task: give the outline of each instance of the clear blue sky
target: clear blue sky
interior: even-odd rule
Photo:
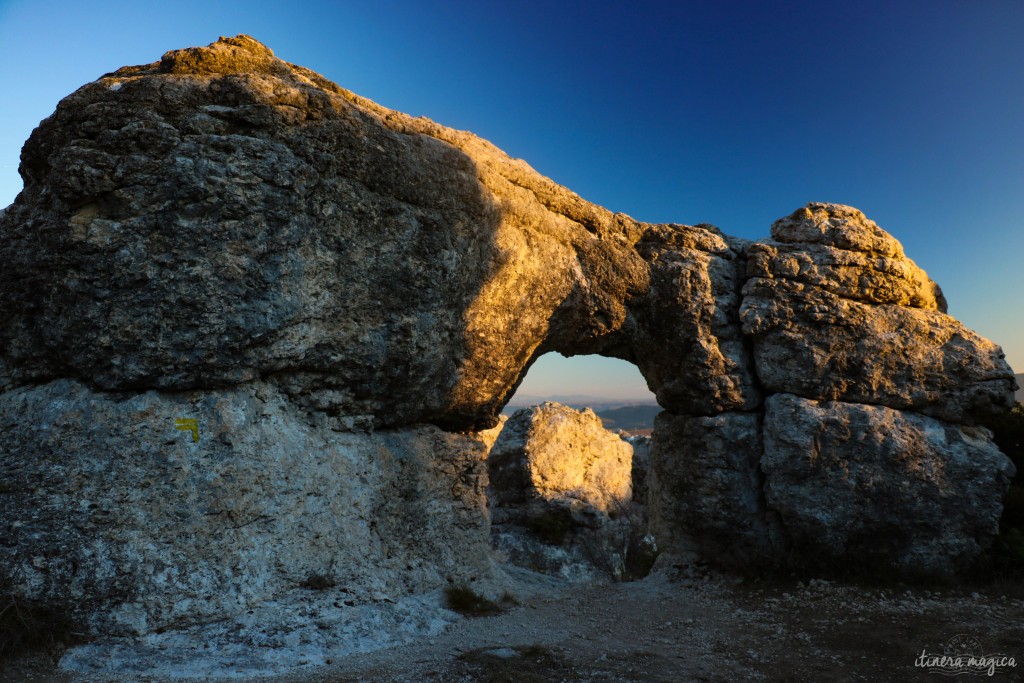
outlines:
[[[16,160],[23,140],[64,94],[122,65],[153,62],[167,49],[207,44],[223,34],[250,33],[288,61],[299,63],[383,105],[475,132],[590,200],[646,221],[709,222],[736,236],[765,237],[773,220],[812,200],[854,204],[902,241],[908,253],[944,287],[952,315],[1003,346],[1013,367],[1024,373],[1024,279],[1019,268],[1024,254],[1024,3],[1019,0],[914,0],[634,2],[302,2],[82,2],[0,1],[0,78],[5,105],[0,108],[0,206],[10,203],[20,188]],[[591,359],[563,365],[544,358],[527,380],[529,393],[594,393],[593,377],[623,383],[622,367]]]

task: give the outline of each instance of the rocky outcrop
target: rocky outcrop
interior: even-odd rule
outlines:
[[[488,574],[482,463],[500,412],[537,356],[550,351],[611,355],[637,364],[664,409],[653,436],[647,497],[660,545],[693,549],[724,565],[849,567],[944,575],[966,567],[993,537],[1009,465],[976,422],[1011,405],[1015,380],[999,349],[947,315],[941,292],[892,237],[851,207],[814,203],[773,224],[770,238],[754,243],[729,237],[711,225],[650,225],[593,205],[473,135],[383,108],[283,60],[252,38],[239,35],[104,75],[65,98],[32,135],[21,154],[25,190],[0,218],[0,424],[2,456],[0,582],[4,590],[67,614],[99,634],[191,625],[216,613],[232,616],[304,582],[334,581],[355,595],[401,596]],[[592,495],[597,470],[554,463],[559,482],[525,481],[522,491],[552,491],[599,519],[609,501]],[[173,427],[176,419],[197,419],[198,442]],[[618,497],[625,487],[617,460],[608,484]],[[501,445],[493,457],[494,484],[503,485]],[[864,536],[880,538],[868,553]]]
[[[661,403],[670,410],[657,419],[652,445],[649,516],[660,545],[684,556],[695,552],[736,568],[781,566],[913,576],[947,576],[965,570],[993,540],[1013,466],[994,446],[986,429],[969,426],[1011,407],[1014,382],[1001,350],[945,314],[946,302],[937,285],[903,253],[902,245],[854,208],[814,202],[772,225],[772,239],[749,244],[744,248],[746,275],[738,308],[742,336],[753,357],[752,377],[765,402],[721,404],[700,408]],[[813,414],[803,421],[780,417],[780,407],[799,398],[816,409],[790,410],[784,414]],[[910,475],[922,469],[958,473],[937,479]],[[817,458],[822,443],[832,444],[828,457]],[[734,275],[719,278],[731,284]]]
[[[826,567],[846,563],[849,569],[888,567],[897,575],[935,576],[969,568],[997,527],[1002,508],[1001,495],[1015,472],[1011,463],[991,442],[987,430],[955,425],[915,413],[878,406],[813,401],[787,394],[776,394],[767,401],[765,414],[763,471],[765,505],[776,513],[801,566]]]
[[[545,403],[537,407],[518,410],[506,423],[489,454],[488,465],[491,497],[497,507],[508,510],[521,507],[536,508],[543,514],[555,509],[564,509],[588,517],[606,515],[632,500],[632,445],[604,428],[601,419],[589,409],[579,411],[557,403]]]
[[[697,550],[723,564],[742,567],[771,565],[774,548],[767,524],[760,463],[763,455],[760,414],[728,412],[713,416],[682,416],[664,412],[657,417],[652,442],[648,500],[652,531],[666,548],[682,555]]]
[[[630,304],[629,352],[621,355],[635,362],[663,407],[678,414],[711,415],[730,410],[753,410],[761,403],[748,347],[742,337],[738,314],[745,275],[745,241],[727,237],[712,226],[649,226],[636,247],[648,265],[650,273],[650,288],[644,296],[635,298]]]
[[[155,391],[123,396],[93,392],[77,381],[61,380],[44,385],[16,390],[0,395],[0,415],[4,415],[4,474],[0,505],[0,564],[6,578],[16,580],[19,598],[35,603],[65,606],[66,615],[92,633],[123,634],[144,633],[213,620],[244,612],[294,592],[317,591],[330,604],[366,605],[403,595],[427,592],[450,582],[471,584],[492,574],[486,511],[486,444],[475,436],[450,434],[430,425],[365,435],[333,431],[321,416],[307,416],[271,385],[258,382],[239,389],[171,394]],[[180,419],[194,420],[196,430],[177,428]]]
[[[69,376],[102,390],[185,389],[229,386],[263,377],[312,409],[354,417],[381,427],[428,421],[453,427],[491,426],[531,358],[549,349],[586,346],[599,351],[597,339],[622,326],[627,298],[647,290],[647,269],[632,246],[643,228],[636,222],[585,202],[478,138],[379,107],[300,67],[280,62],[266,46],[242,35],[199,48],[170,52],[158,63],[114,71],[67,97],[25,144],[21,166],[26,188],[3,220],[2,316],[11,323],[2,340],[16,383]]]
[[[741,315],[744,333],[753,337],[757,376],[768,392],[791,393],[811,399],[867,403],[917,411],[954,422],[967,422],[1011,408],[1013,380],[1000,347],[970,331],[945,313],[945,301],[937,286],[906,256],[898,242],[853,208],[814,203],[771,226],[773,239],[751,246]]]
[[[652,540],[642,550],[639,546],[646,533],[645,507],[633,500],[633,446],[626,440],[604,428],[600,418],[589,409],[579,411],[557,403],[546,403],[532,408],[520,409],[507,421],[488,456],[490,510],[496,548],[511,561],[528,568],[567,577],[588,579],[603,572],[619,579],[629,575],[640,551],[653,552]]]

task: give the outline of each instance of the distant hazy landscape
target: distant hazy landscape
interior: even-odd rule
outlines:
[[[553,401],[579,409],[589,407],[600,416],[606,429],[614,430],[623,430],[629,432],[641,432],[652,429],[655,416],[662,410],[653,397],[648,400],[622,399],[574,394],[545,396],[530,395],[515,396],[503,411],[505,415],[510,415],[520,408],[537,405],[546,401]],[[1016,400],[1024,403],[1024,374],[1017,374],[1016,379],[1020,388],[1015,393]]]
[[[654,418],[662,409],[652,396],[649,400],[619,399],[581,395],[533,396],[534,395],[515,396],[503,412],[508,416],[520,408],[537,405],[546,401],[558,402],[579,410],[589,407],[601,418],[605,428],[611,430],[621,430],[633,433],[649,433],[653,428]]]

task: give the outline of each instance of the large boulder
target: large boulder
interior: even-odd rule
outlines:
[[[1002,497],[1015,471],[1011,462],[995,447],[986,429],[949,424],[934,418],[879,406],[814,401],[787,394],[776,394],[766,401],[763,470],[765,505],[774,512],[797,557],[791,560],[800,566],[842,568],[850,572],[887,570],[893,576],[951,576],[967,568],[998,532]]]
[[[496,548],[513,562],[539,571],[588,580],[601,573],[624,579],[636,571],[637,556],[655,550],[646,536],[645,506],[633,500],[633,446],[625,439],[605,429],[599,417],[589,409],[579,410],[551,402],[518,411],[507,421],[488,456],[489,495]]]
[[[460,429],[491,426],[533,359],[546,352],[603,353],[636,362],[665,406],[680,412],[703,414],[756,407],[759,397],[737,315],[745,243],[708,226],[648,225],[589,203],[477,137],[380,107],[299,66],[287,64],[255,40],[241,35],[198,48],[168,52],[160,62],[117,70],[69,95],[27,141],[20,164],[26,190],[0,220],[0,257],[11,266],[0,273],[3,362],[0,381],[8,386],[71,376],[102,390],[193,389],[266,379],[309,408],[392,426],[425,421]]]
[[[600,418],[589,408],[580,411],[557,403],[548,402],[538,406],[519,410],[506,422],[489,455],[488,464],[491,497],[498,508],[533,508],[536,514],[545,514],[554,509],[574,510],[585,516],[613,514],[632,500],[632,446],[625,440],[604,428]]]
[[[746,266],[744,255],[746,241],[726,236],[713,226],[651,225],[636,246],[650,270],[650,290],[629,303],[631,330],[624,346],[629,350],[621,356],[636,363],[662,406],[677,413],[697,415],[713,415],[727,410],[756,410],[761,400],[749,347],[743,337],[738,315]]]
[[[944,313],[945,301],[937,286],[904,254],[901,245],[856,209],[830,204],[812,204],[771,226],[774,239],[751,245],[741,313],[743,332],[752,339],[758,379],[769,393],[789,393],[815,400],[837,400],[913,410],[954,422],[975,422],[978,418],[1008,410],[1013,404],[1014,377],[1000,348]]]

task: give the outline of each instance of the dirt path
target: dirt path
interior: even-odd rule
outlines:
[[[668,579],[662,576],[635,583],[586,588],[570,596],[531,602],[502,615],[463,622],[434,641],[347,659],[323,673],[281,679],[290,683],[321,681],[517,681],[667,682],[690,681],[900,681],[945,679],[914,664],[923,651],[940,654],[951,637],[965,633],[981,641],[987,653],[999,652],[1024,660],[1024,599],[950,589],[938,592],[870,589],[819,582],[805,586],[796,582],[763,586],[715,576]],[[1024,680],[1024,662],[1002,669],[1001,680]]]
[[[535,597],[499,615],[465,619],[438,637],[372,653],[350,656],[322,668],[264,680],[276,683],[411,682],[545,682],[812,681],[939,681],[948,678],[914,665],[921,653],[940,654],[954,636],[967,636],[983,646],[985,654],[1011,655],[1018,665],[997,667],[995,680],[1024,680],[1024,591],[1021,586],[927,590],[916,588],[869,588],[825,582],[742,582],[718,574],[676,573],[655,575],[641,582],[582,587],[560,596]],[[2,677],[6,681],[104,681],[110,678],[57,676],[39,657]],[[956,680],[974,680],[977,675],[961,675]]]

